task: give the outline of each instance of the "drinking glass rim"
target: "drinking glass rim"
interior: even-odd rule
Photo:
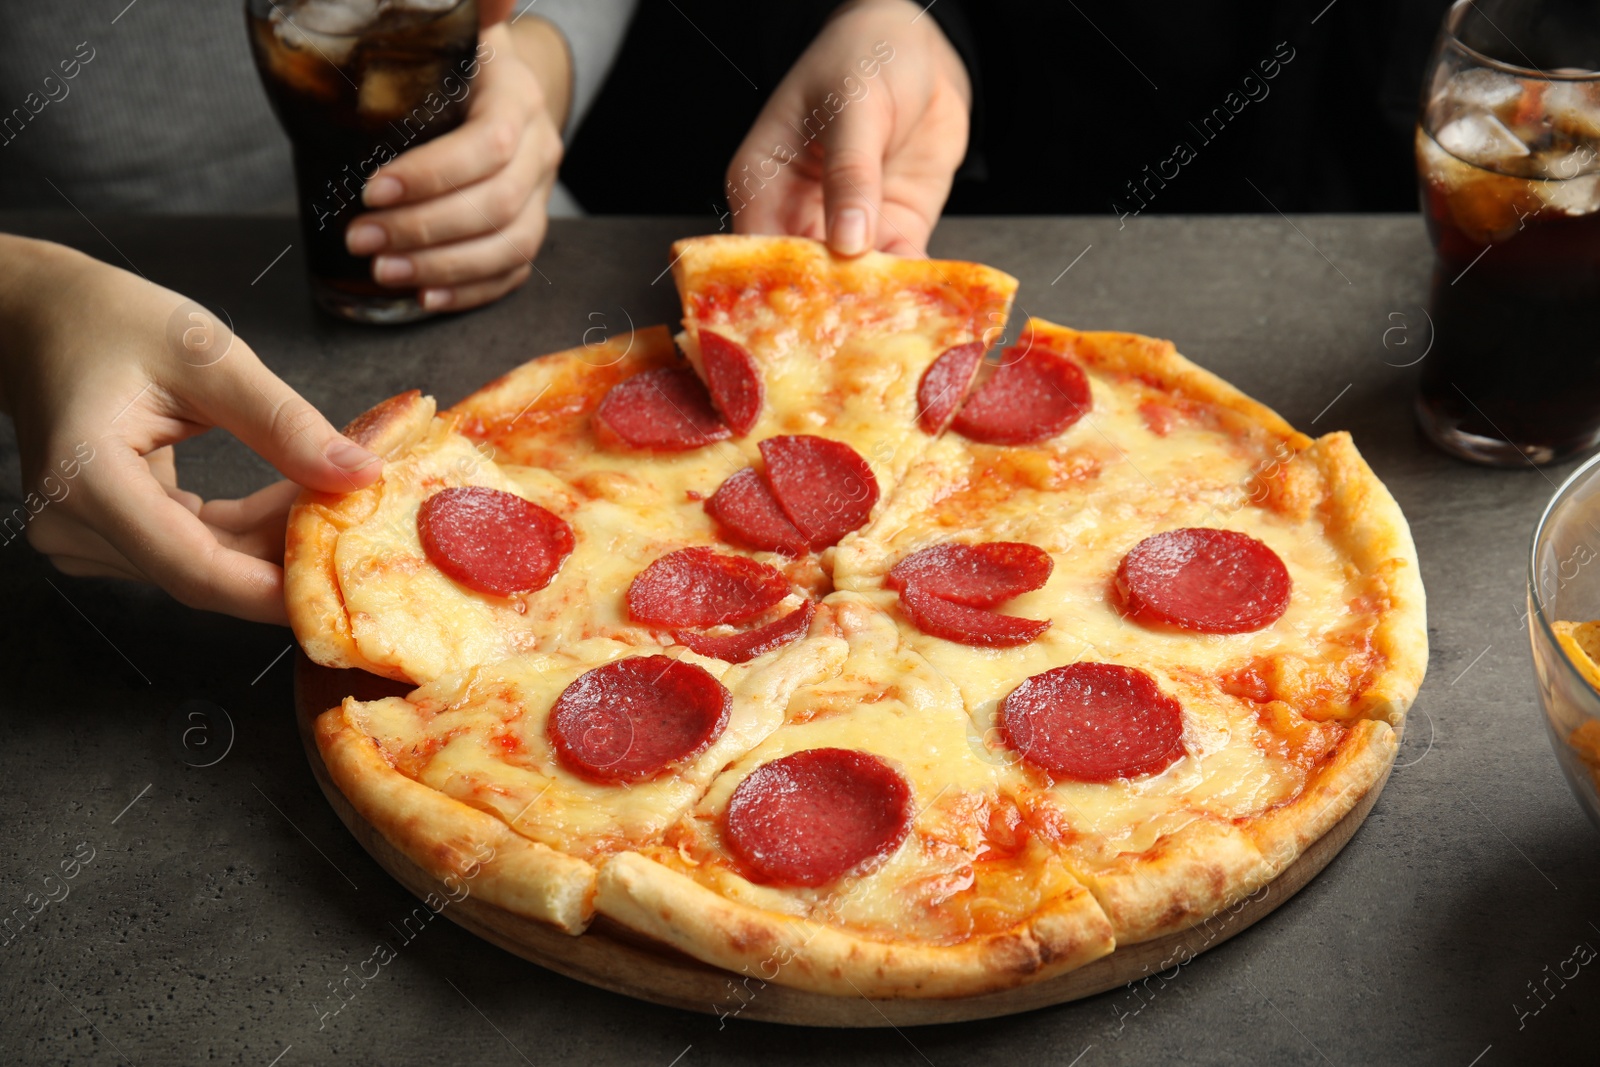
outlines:
[[[281,5],[275,0],[245,0],[246,16],[264,18],[270,17],[264,12],[257,14],[257,8],[264,4],[268,9],[279,10]],[[470,0],[458,0],[449,7],[435,12],[427,12],[431,17],[425,21],[431,24],[459,11]],[[358,40],[365,31],[359,30],[346,33],[331,33],[323,31],[302,30],[301,32],[313,34],[328,38]],[[285,14],[285,19],[293,26],[293,20]]]
[[[1584,686],[1589,685],[1555,634],[1548,617],[1546,603],[1539,584],[1539,551],[1546,529],[1551,525],[1555,512],[1560,505],[1567,503],[1578,481],[1600,465],[1600,452],[1582,463],[1566,477],[1548,502],[1535,526],[1529,548],[1528,587],[1533,619],[1542,633],[1548,646],[1557,650],[1557,657],[1565,668],[1564,673]]]
[[[1444,38],[1449,45],[1481,65],[1525,79],[1553,82],[1589,82],[1600,81],[1600,70],[1572,74],[1544,71],[1537,68],[1525,67],[1495,59],[1479,51],[1462,41],[1456,33],[1456,26],[1466,9],[1473,7],[1477,0],[1456,0],[1447,12],[1442,26]]]

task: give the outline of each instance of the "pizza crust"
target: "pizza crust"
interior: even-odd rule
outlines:
[[[425,432],[436,411],[435,400],[417,390],[410,390],[380,402],[348,423],[343,431],[345,436],[386,460],[396,457]]]
[[[952,317],[964,318],[964,336],[995,340],[1004,327],[1018,283],[1014,276],[980,263],[904,257],[873,251],[849,258],[834,255],[823,243],[805,238],[722,234],[684,239],[672,244],[674,280],[681,294],[708,292],[729,303],[751,299],[756,293],[779,292],[789,309],[822,311],[814,317],[799,315],[794,329],[825,354],[847,338],[851,319],[874,315],[905,290],[919,286],[944,300]],[[698,305],[686,298],[683,325],[696,345],[700,325],[716,320],[719,307]],[[685,350],[693,361],[698,350]],[[839,300],[841,290],[849,295],[849,300]]]
[[[1352,711],[1359,717],[1382,720],[1399,732],[1426,672],[1428,657],[1425,593],[1413,537],[1396,500],[1361,457],[1348,433],[1338,431],[1317,440],[1306,452],[1322,470],[1331,494],[1328,529],[1369,581],[1369,595],[1385,604],[1371,638],[1374,649],[1383,659],[1384,667],[1369,683]]]
[[[1395,731],[1383,721],[1363,720],[1354,724],[1331,756],[1317,768],[1296,797],[1279,808],[1234,824],[1213,818],[1202,819],[1163,839],[1146,852],[1128,855],[1102,872],[1077,871],[1111,919],[1119,946],[1146,941],[1201,924],[1218,913],[1233,908],[1279,876],[1386,778],[1397,750]]]
[[[1111,331],[1079,331],[1037,318],[1028,319],[1021,344],[1026,345],[1029,337],[1071,353],[1091,368],[1138,377],[1172,395],[1199,401],[1238,415],[1244,423],[1256,425],[1303,448],[1312,439],[1297,431],[1271,408],[1248,396],[1231,384],[1180,355],[1172,341],[1132,333]]]
[[[1354,723],[1333,754],[1318,767],[1294,800],[1250,821],[1243,829],[1264,857],[1271,878],[1280,874],[1356,806],[1371,791],[1381,787],[1391,769],[1398,750],[1398,734],[1387,722],[1368,718]]]
[[[1086,891],[1078,889],[1057,899],[1026,926],[948,946],[873,941],[839,928],[734,902],[637,853],[615,855],[601,867],[595,901],[597,911],[706,962],[764,980],[830,995],[876,998],[970,996],[1008,988],[1077,968],[1110,952],[1114,944],[1110,923]]]
[[[1077,871],[1108,916],[1119,944],[1131,944],[1154,939],[1195,925],[1252,893],[1271,878],[1271,867],[1248,835],[1229,823],[1205,817],[1164,838],[1146,852],[1125,855],[1107,869],[1095,872]]]
[[[369,661],[358,649],[335,572],[334,555],[340,531],[365,518],[378,503],[382,480],[373,486],[344,495],[302,491],[290,511],[287,523],[284,564],[286,609],[297,641],[310,658],[323,666],[360,669],[400,681],[411,681],[398,669]],[[344,434],[388,462],[403,454],[432,425],[436,408],[434,399],[414,389],[381,402],[346,425]]]
[[[658,325],[633,331],[532,359],[472,393],[446,411],[458,419],[462,432],[494,448],[496,462],[534,465],[556,470],[579,468],[603,450],[594,443],[593,415],[608,390],[626,377],[648,370],[683,365],[668,329]]]
[[[467,883],[473,894],[512,913],[551,924],[572,935],[584,932],[593,916],[595,869],[591,864],[520,836],[500,820],[396,772],[384,759],[376,743],[352,719],[358,702],[349,697],[344,704],[321,715],[315,724],[316,741],[331,778],[358,813],[412,861],[437,879]]]

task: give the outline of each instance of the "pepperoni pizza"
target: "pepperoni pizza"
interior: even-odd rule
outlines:
[[[577,935],[599,914],[714,965],[819,992],[880,997],[965,996],[1038,980],[1201,921],[1275,877],[1383,779],[1426,664],[1425,601],[1403,515],[1344,433],[1313,440],[1157,340],[1029,322],[997,352],[1016,281],[986,266],[870,255],[844,261],[810,240],[719,236],[684,241],[673,250],[685,321],[676,340],[663,328],[533,360],[442,413],[417,392],[380,403],[348,431],[387,459],[380,482],[344,496],[305,493],[292,511],[287,552],[289,610],[309,657],[414,684],[408,696],[346,701],[319,717],[315,736],[331,776],[359,813],[421,867],[441,877],[470,868],[480,898]]]

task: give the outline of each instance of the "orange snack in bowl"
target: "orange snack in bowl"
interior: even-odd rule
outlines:
[[[1590,685],[1600,691],[1600,620],[1584,622],[1555,621],[1552,627],[1563,650],[1579,672]],[[1599,748],[1596,756],[1600,756]]]

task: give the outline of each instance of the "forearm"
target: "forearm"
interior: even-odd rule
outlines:
[[[485,32],[485,38],[495,49],[507,44],[519,60],[532,72],[544,95],[547,107],[558,131],[565,128],[572,101],[573,71],[571,54],[563,34],[548,20],[529,14]]]

